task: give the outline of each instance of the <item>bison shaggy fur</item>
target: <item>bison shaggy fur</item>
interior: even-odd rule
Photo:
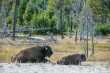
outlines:
[[[71,54],[73,55],[69,55],[67,56],[62,58],[61,60],[57,61],[57,64],[68,65],[73,65],[71,64],[76,65],[82,64],[81,63],[82,61],[86,61],[86,56],[83,54]]]
[[[13,57],[12,55],[11,62],[24,63],[30,62],[33,63],[38,63],[42,62],[45,63],[49,61],[46,57],[50,57],[53,53],[52,48],[49,46],[38,46],[34,47],[28,48],[22,50],[15,55]]]

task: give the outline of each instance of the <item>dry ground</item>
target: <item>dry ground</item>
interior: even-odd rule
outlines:
[[[55,62],[64,56],[75,53],[82,53],[84,52],[83,48],[82,50],[79,41],[76,43],[74,42],[74,38],[68,38],[68,37],[62,40],[56,42],[58,43],[54,44],[51,44],[52,49],[53,47],[54,53],[51,57],[50,60],[54,62]],[[9,39],[0,39],[0,62],[10,62],[10,60],[11,56],[15,54],[21,50],[25,48],[34,46],[36,45],[26,43],[26,40],[24,43],[24,40],[19,40],[13,41]],[[95,54],[93,56],[89,56],[88,61],[110,61],[110,38],[108,37],[100,37],[102,38],[97,37],[99,38],[95,38]]]

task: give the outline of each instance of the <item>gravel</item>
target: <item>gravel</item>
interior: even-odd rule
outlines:
[[[36,63],[32,64],[31,63],[25,64],[12,64],[4,63],[0,63],[0,73],[110,73],[110,63],[104,62],[90,62],[92,63],[88,62],[90,63],[84,63],[81,65],[64,65],[50,64],[41,64],[43,63],[36,64],[38,63],[34,64]]]

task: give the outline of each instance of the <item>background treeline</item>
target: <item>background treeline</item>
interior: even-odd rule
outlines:
[[[17,13],[16,11],[17,19],[17,26],[16,28],[20,30],[21,29],[25,31],[26,33],[28,32],[32,32],[34,34],[49,34],[46,32],[51,32],[57,34],[55,33],[70,32],[75,32],[77,30],[78,26],[78,22],[76,14],[80,13],[83,6],[79,5],[81,6],[78,11],[74,11],[73,8],[74,7],[73,5],[75,0],[18,0],[17,7]],[[110,0],[88,0],[87,4],[91,7],[93,14],[93,18],[95,22],[96,26],[96,32],[97,34],[101,34],[105,35],[109,34],[110,30]],[[0,15],[1,19],[5,19],[4,21],[8,26],[10,30],[12,30],[13,24],[13,20],[15,5],[15,0],[0,0]],[[0,26],[2,29],[3,25],[3,20],[0,20]]]

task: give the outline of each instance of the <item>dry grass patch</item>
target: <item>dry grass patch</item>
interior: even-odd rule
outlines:
[[[50,60],[54,62],[55,62],[62,58],[63,57],[68,55],[71,54],[84,52],[84,50],[80,49],[80,44],[78,41],[77,45],[74,41],[74,39],[73,39],[66,38],[62,40],[57,42],[56,44],[52,44],[50,45],[53,49],[54,50],[54,54],[51,56]],[[6,40],[2,40],[2,42],[0,39],[0,62],[10,62],[10,60],[11,56],[15,54],[21,50],[25,48],[31,47],[36,45],[25,44],[25,42],[19,41],[13,41],[9,40],[8,43]],[[90,56],[88,60],[91,61],[110,61],[110,55],[109,57],[110,53],[110,42],[102,43],[98,42],[96,43],[95,44],[95,52],[94,56]]]
[[[97,43],[95,46],[95,48],[102,49],[106,49],[110,50],[110,43]]]
[[[96,51],[94,55],[89,57],[89,59],[87,60],[92,61],[110,61],[110,57],[109,54],[110,56],[110,51]]]
[[[75,41],[73,39],[69,39],[67,38],[65,39],[64,39],[60,41],[58,41],[58,43],[50,45],[54,48],[54,51],[59,52],[70,52],[79,51],[80,49],[80,44],[78,42],[77,44],[73,42]]]
[[[8,39],[9,40],[6,39],[2,39],[4,40],[0,40],[0,62],[10,62],[12,56],[19,52],[21,50],[25,48],[30,47],[30,45],[27,45],[22,42],[13,41]]]

